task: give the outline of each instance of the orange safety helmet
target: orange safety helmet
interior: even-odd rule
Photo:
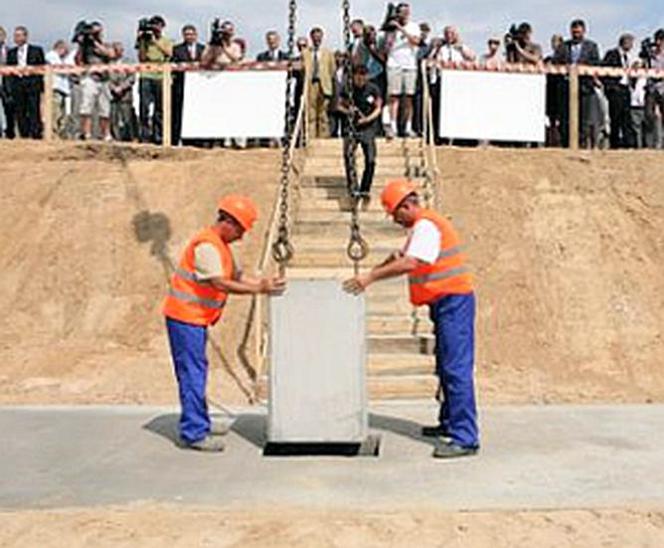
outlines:
[[[405,179],[396,179],[388,182],[382,193],[381,198],[382,204],[388,214],[393,214],[394,212],[405,198],[417,192],[417,189],[414,183]]]
[[[254,202],[248,197],[237,195],[229,195],[220,199],[218,203],[218,210],[226,213],[230,215],[243,227],[245,231],[249,231],[258,218],[258,210]]]

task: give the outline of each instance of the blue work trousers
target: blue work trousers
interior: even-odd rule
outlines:
[[[181,415],[179,425],[181,439],[187,443],[193,443],[201,440],[206,437],[210,430],[210,421],[206,399],[206,389],[208,366],[208,361],[206,355],[207,331],[205,327],[188,324],[167,318],[166,322],[172,357],[179,389],[179,395],[181,406]]]
[[[471,293],[466,295],[452,295],[444,297],[430,305],[430,314],[435,326],[436,346],[436,371],[439,378],[443,398],[439,418],[440,424],[454,442],[463,447],[479,447],[479,440],[474,383],[474,341],[475,295]]]

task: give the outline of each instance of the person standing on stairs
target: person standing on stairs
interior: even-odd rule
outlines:
[[[376,159],[376,135],[380,132],[383,103],[382,94],[379,88],[370,82],[367,67],[361,65],[353,68],[353,111],[351,111],[351,104],[347,92],[342,92],[341,104],[337,108],[348,117],[353,117],[356,133],[355,141],[350,139],[348,128],[344,133],[344,158],[347,177],[347,181],[351,182],[350,171],[350,163],[356,149],[358,144],[361,146],[365,161],[364,171],[359,188],[353,188],[349,189],[353,197],[369,198],[375,171]]]
[[[206,390],[208,363],[206,355],[207,328],[219,322],[229,294],[247,295],[260,294],[278,295],[284,292],[286,283],[282,278],[252,278],[245,275],[237,268],[229,245],[242,238],[245,233],[251,229],[258,216],[257,208],[250,199],[242,196],[228,195],[218,202],[218,215],[216,224],[201,231],[189,242],[171,279],[171,285],[163,306],[172,357],[179,388],[181,411],[179,426],[182,447],[201,451],[218,452],[224,450],[224,445],[219,436],[228,432],[228,427],[210,422],[206,400]]]
[[[410,234],[403,250],[392,255],[388,259],[365,275],[359,275],[345,282],[344,287],[349,293],[360,294],[375,282],[404,275],[408,275],[411,301],[414,306],[429,306],[431,317],[435,327],[436,347],[436,368],[440,383],[439,393],[442,397],[438,426],[422,428],[422,435],[439,438],[433,454],[434,458],[453,458],[474,455],[479,451],[479,440],[474,383],[474,334],[475,300],[472,277],[468,269],[459,236],[449,221],[435,211],[422,207],[414,184],[406,179],[388,182],[381,197],[384,208],[397,224],[409,229]]]

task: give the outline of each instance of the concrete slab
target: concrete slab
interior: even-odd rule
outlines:
[[[392,404],[374,408],[370,426],[383,436],[381,457],[372,459],[327,457],[266,458],[261,455],[266,419],[263,410],[236,410],[230,417],[234,422],[226,454],[211,455],[178,449],[173,443],[177,417],[174,409],[139,407],[92,407],[0,408],[0,430],[4,435],[0,451],[0,507],[6,509],[70,507],[150,501],[243,507],[257,505],[305,506],[311,508],[397,509],[419,507],[454,510],[578,508],[664,504],[664,445],[660,441],[664,426],[664,406],[633,406],[497,407],[483,410],[483,449],[479,457],[449,463],[431,459],[432,443],[419,437],[419,425],[435,415],[433,405]]]

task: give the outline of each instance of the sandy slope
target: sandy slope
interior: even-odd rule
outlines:
[[[171,262],[195,230],[213,219],[215,198],[227,191],[249,192],[262,203],[263,222],[240,250],[245,266],[255,264],[278,179],[278,151],[229,152],[63,145],[0,143],[3,182],[0,186],[0,311],[0,345],[3,361],[0,371],[0,403],[174,403],[175,391],[159,307]],[[443,210],[451,214],[466,239],[478,277],[480,308],[478,323],[478,376],[483,403],[512,402],[664,401],[663,332],[664,320],[664,187],[660,184],[664,155],[656,153],[573,154],[563,151],[451,150],[439,152],[443,179]],[[212,332],[223,353],[212,350],[211,395],[226,402],[245,403],[253,371],[239,353],[248,317],[248,301],[235,298],[221,327]]]

